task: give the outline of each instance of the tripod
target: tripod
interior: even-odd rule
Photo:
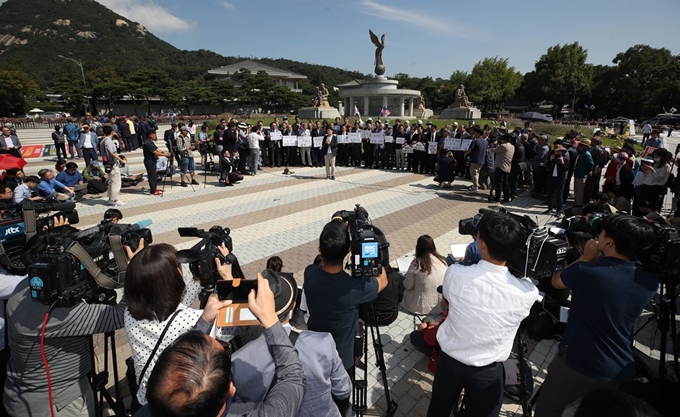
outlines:
[[[368,330],[369,328],[376,358],[376,366],[381,373],[383,386],[385,393],[387,408],[384,416],[389,417],[394,416],[398,407],[396,401],[392,400],[390,395],[387,378],[383,347],[381,342],[379,329],[377,325],[374,308],[372,303],[366,303],[361,308],[365,311],[364,317],[369,320],[364,321],[363,328],[363,357],[366,361],[368,357]],[[352,409],[357,417],[362,417],[367,410],[367,396],[368,390],[367,375],[368,373],[367,368],[363,370],[363,379],[359,379],[357,375],[354,380],[353,399],[353,404]]]
[[[117,417],[126,417],[126,412],[124,403],[120,393],[116,348],[115,339],[115,333],[112,331],[104,334],[104,370],[95,375],[95,360],[93,336],[90,339],[92,375],[91,376],[91,383],[94,393],[95,401],[96,417],[103,417],[103,412],[104,400]],[[109,349],[109,340],[110,344],[114,383],[115,401],[106,388],[109,376],[109,357],[108,353]]]
[[[676,309],[678,292],[676,290],[678,285],[677,276],[673,274],[661,276],[660,283],[660,288],[658,306],[653,315],[634,333],[634,337],[653,320],[656,319],[658,323],[658,328],[661,332],[661,338],[659,350],[660,354],[659,363],[659,376],[663,384],[667,373],[666,364],[667,344],[668,334],[673,338],[677,335],[676,322],[675,317],[677,313]],[[680,380],[680,369],[678,359],[678,355],[673,353],[676,380]]]

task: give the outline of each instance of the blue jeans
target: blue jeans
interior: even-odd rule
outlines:
[[[458,400],[462,390],[465,389],[465,400],[466,415],[473,416],[483,416],[494,417],[498,416],[503,401],[503,367],[501,363],[496,362],[486,366],[477,367],[463,364],[441,351],[438,359],[437,368],[432,390],[432,395],[427,414],[428,417],[449,416]]]
[[[195,167],[194,160],[193,158],[182,157],[181,162],[181,173],[186,175],[187,173],[195,171]]]
[[[260,155],[260,150],[251,148],[249,156],[248,155],[250,168],[253,175],[257,175]]]

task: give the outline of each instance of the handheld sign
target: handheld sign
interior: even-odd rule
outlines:
[[[282,145],[285,147],[297,146],[297,136],[296,136],[287,135],[282,137],[282,141],[283,141]]]
[[[300,147],[311,147],[312,145],[312,137],[310,136],[300,136],[298,137],[297,138],[298,142],[297,146]]]
[[[353,132],[348,134],[348,143],[361,143],[361,133],[359,132]]]
[[[421,142],[417,142],[413,145],[413,149],[417,151],[425,151],[425,145]]]
[[[348,143],[348,136],[346,135],[337,135],[337,143],[340,144],[344,144]]]
[[[282,134],[280,131],[276,130],[272,131],[270,133],[271,140],[275,141],[282,140]]]
[[[384,143],[385,138],[384,133],[380,132],[376,132],[378,133],[372,133],[370,136],[370,143],[372,144],[383,145]]]
[[[408,154],[412,154],[414,151],[414,149],[409,145],[404,145],[402,149],[402,153]]]
[[[397,137],[396,140],[396,144],[401,144],[403,145],[405,141],[405,138],[403,137]]]
[[[321,148],[323,143],[323,136],[319,136],[317,137],[313,137],[313,147],[317,148]]]
[[[429,142],[428,145],[428,154],[437,154],[438,148],[438,143],[436,142]]]

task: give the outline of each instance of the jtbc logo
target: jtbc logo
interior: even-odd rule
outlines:
[[[14,234],[22,232],[20,227],[8,227],[5,231],[5,236]]]

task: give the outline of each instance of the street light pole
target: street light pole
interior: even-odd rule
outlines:
[[[86,82],[83,65],[81,60],[79,60],[61,55],[58,55],[59,58],[65,59],[71,61],[75,63],[80,67],[81,71],[82,79],[85,87],[87,87]]]

